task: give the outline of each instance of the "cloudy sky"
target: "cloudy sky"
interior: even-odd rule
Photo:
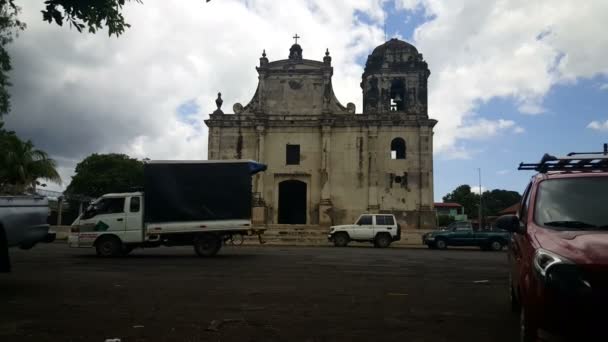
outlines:
[[[19,0],[28,27],[10,47],[13,63],[12,82],[13,112],[5,118],[7,126],[56,158],[66,187],[76,163],[93,152],[121,152],[137,158],[168,159],[206,159],[207,133],[203,120],[215,109],[214,100],[218,91],[222,91],[226,110],[236,102],[247,103],[257,84],[256,64],[264,48],[270,60],[285,59],[296,32],[300,35],[305,58],[321,60],[326,47],[332,53],[334,69],[334,90],[342,103],[353,102],[361,109],[360,78],[367,55],[386,38],[399,37],[416,45],[429,64],[432,73],[429,82],[429,114],[439,121],[435,135],[435,199],[439,199],[459,184],[477,184],[477,168],[481,168],[483,189],[501,188],[521,191],[531,174],[515,170],[520,161],[537,161],[544,152],[597,151],[608,138],[608,0],[514,0],[510,1],[464,0],[358,0],[346,1],[306,0],[215,0],[208,3],[202,0],[148,0],[128,5],[124,14],[131,26],[121,38],[108,38],[107,33],[81,34],[72,29],[49,24],[41,21],[42,0]],[[51,189],[63,188],[50,184]]]

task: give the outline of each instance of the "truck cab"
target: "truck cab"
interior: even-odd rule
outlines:
[[[331,226],[328,236],[329,241],[333,242],[335,246],[340,247],[347,246],[349,242],[353,241],[358,242],[372,242],[374,246],[382,248],[389,247],[392,242],[400,240],[401,236],[401,231],[400,226],[397,222],[395,216],[391,214],[363,214],[357,219],[355,224],[345,225]]]
[[[122,245],[123,253],[127,254],[131,250],[130,246],[143,243],[145,239],[143,224],[143,193],[139,192],[132,193],[123,193],[107,194],[94,201],[72,224],[71,233],[68,240],[70,247],[95,247],[102,250],[97,252],[101,254],[119,253],[113,250],[115,247],[109,240],[116,238],[120,240]],[[105,241],[104,245],[100,243],[100,237],[104,237],[101,242]]]

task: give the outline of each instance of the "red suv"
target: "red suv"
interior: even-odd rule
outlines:
[[[603,153],[572,153],[565,157],[558,158],[545,155],[539,164],[520,164],[519,170],[535,170],[539,173],[533,177],[524,194],[518,214],[500,217],[496,223],[497,227],[512,232],[508,256],[510,267],[510,288],[512,309],[520,312],[521,341],[608,341],[607,315],[608,303],[608,148],[605,144]]]

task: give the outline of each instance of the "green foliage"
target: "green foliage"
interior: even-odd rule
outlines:
[[[471,187],[468,185],[460,185],[454,190],[450,193],[443,197],[443,202],[453,202],[461,204],[464,208],[464,212],[469,218],[478,217],[479,196],[471,191]]]
[[[37,179],[45,179],[60,184],[61,179],[56,169],[56,163],[43,151],[36,149],[31,141],[22,141],[12,132],[4,131],[2,122],[0,125],[0,191],[11,193],[20,193],[35,187],[37,183]]]
[[[521,199],[521,195],[517,191],[512,191],[495,189],[491,191],[487,191],[483,193],[482,198],[483,212],[484,216],[498,216],[500,211],[516,203],[519,203]]]
[[[143,187],[143,162],[123,154],[92,154],[77,164],[74,175],[71,182],[66,189],[66,195],[97,197],[107,193],[133,191],[133,187]]]
[[[0,0],[0,118],[10,111],[10,95],[7,88],[11,86],[8,74],[12,68],[11,62],[7,50],[7,45],[11,43],[18,33],[25,28],[25,24],[17,19],[20,8],[15,5],[13,0]]]
[[[81,32],[87,27],[89,33],[95,33],[104,27],[107,27],[109,36],[116,35],[117,37],[123,33],[130,26],[125,20],[121,12],[124,6],[129,0],[90,0],[86,1],[74,0],[45,0],[46,9],[42,11],[43,16],[43,20],[50,23],[54,22],[60,26],[67,22]],[[142,0],[133,0],[138,3],[142,3]]]
[[[491,216],[497,216],[500,211],[518,202],[521,198],[521,196],[518,192],[505,190],[496,189],[491,191],[485,191],[482,195],[482,213],[484,217]],[[461,185],[455,189],[455,190],[443,197],[443,202],[454,202],[463,205],[465,213],[469,218],[478,218],[479,199],[480,195],[471,192],[471,187],[468,185]]]
[[[452,216],[446,215],[438,215],[438,226],[441,227],[445,227],[455,221],[455,220]]]

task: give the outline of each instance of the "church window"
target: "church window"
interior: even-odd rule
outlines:
[[[299,165],[300,163],[300,145],[296,145],[288,144],[286,146],[286,165]]]
[[[391,145],[391,159],[406,159],[406,145],[404,139],[400,138],[396,138],[392,140]]]
[[[391,83],[390,95],[391,101],[391,111],[404,111],[405,107],[406,96],[405,91],[405,85],[403,80],[393,80]]]

